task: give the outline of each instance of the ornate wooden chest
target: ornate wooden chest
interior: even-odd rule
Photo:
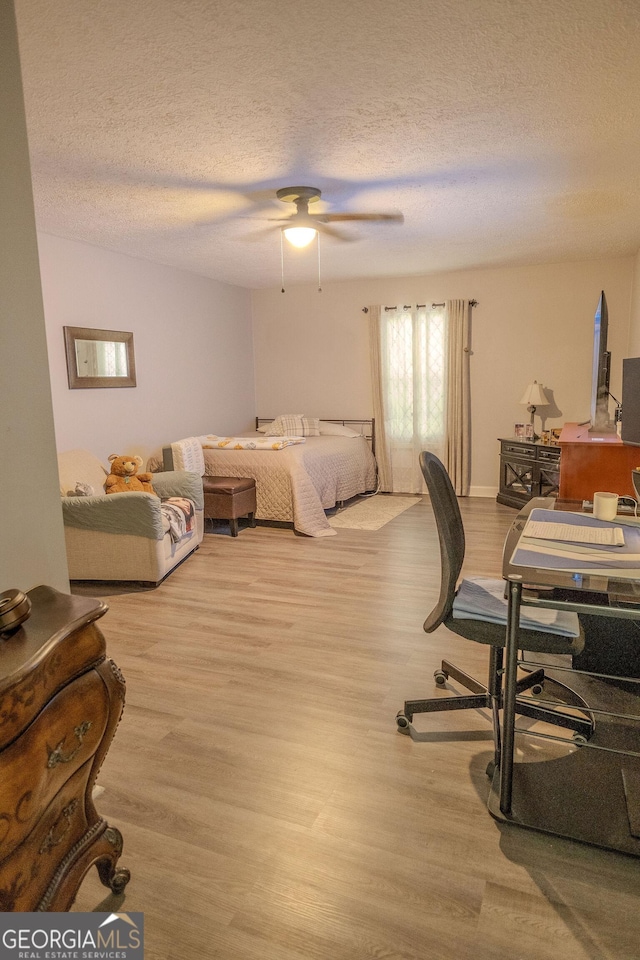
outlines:
[[[105,638],[95,623],[108,609],[102,601],[63,594],[45,585],[30,590],[31,615],[16,631],[0,635],[0,911],[64,911],[70,908],[85,873],[95,862],[102,883],[119,893],[130,879],[128,870],[116,866],[122,849],[122,835],[98,815],[92,799],[92,789],[122,713],[124,702],[124,680],[117,666],[106,657]]]

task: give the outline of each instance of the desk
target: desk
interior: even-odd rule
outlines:
[[[489,801],[489,811],[496,819],[635,855],[640,857],[640,740],[636,732],[630,733],[622,720],[623,732],[618,744],[596,743],[596,735],[590,743],[563,757],[541,762],[514,764],[516,685],[519,649],[522,645],[518,623],[521,603],[565,609],[602,616],[640,619],[640,569],[623,575],[614,568],[605,575],[584,573],[577,582],[570,570],[547,569],[526,565],[518,566],[511,562],[529,513],[536,507],[553,508],[554,500],[535,499],[529,502],[516,519],[506,539],[503,558],[503,574],[508,584],[508,619],[506,645],[501,763],[494,774]],[[525,583],[532,586],[555,587],[605,594],[612,600],[637,605],[625,608],[545,599],[523,599],[522,590]],[[590,679],[589,707],[606,710],[613,693],[606,684]],[[632,702],[640,704],[638,697],[631,697]]]
[[[623,443],[616,433],[604,434],[591,434],[588,426],[575,423],[566,423],[558,440],[561,450],[559,496],[564,499],[592,499],[596,490],[616,492],[620,495],[635,496],[632,481],[632,469],[640,464],[640,449]]]

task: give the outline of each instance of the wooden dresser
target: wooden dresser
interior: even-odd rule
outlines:
[[[546,445],[530,440],[524,440],[513,438],[500,438],[500,484],[496,502],[509,506],[520,508],[534,497],[544,497],[557,496],[558,490],[560,465],[560,448],[555,445]]]
[[[128,870],[116,866],[122,850],[122,835],[97,814],[92,798],[92,789],[122,713],[124,702],[124,680],[117,666],[106,657],[105,639],[95,622],[107,612],[107,606],[99,600],[69,596],[43,585],[27,593],[32,605],[31,615],[17,631],[0,637],[0,911],[68,911],[88,868],[96,863],[102,883],[120,893],[130,878]]]
[[[558,440],[562,451],[560,470],[560,498],[568,500],[593,499],[594,491],[606,491],[628,496],[636,497],[632,481],[632,470],[640,464],[640,448],[624,444],[616,433],[601,434],[589,432],[588,424],[566,423]]]

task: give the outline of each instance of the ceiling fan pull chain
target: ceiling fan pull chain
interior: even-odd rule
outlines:
[[[321,282],[320,247],[320,234],[318,231],[317,236],[317,246],[318,268],[318,292],[322,292]]]
[[[284,253],[283,236],[283,232],[281,229],[280,233],[281,261],[281,293],[285,293],[284,280]]]

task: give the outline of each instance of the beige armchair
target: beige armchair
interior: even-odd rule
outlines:
[[[95,455],[86,450],[75,450],[59,454],[58,461],[69,575],[72,580],[138,581],[157,584],[201,544],[204,531],[202,478],[195,473],[186,471],[171,471],[154,475],[153,485],[159,496],[138,492],[105,495],[104,488],[107,472]],[[176,540],[175,528],[162,512],[160,498],[179,497],[192,501],[194,508],[193,528]]]

